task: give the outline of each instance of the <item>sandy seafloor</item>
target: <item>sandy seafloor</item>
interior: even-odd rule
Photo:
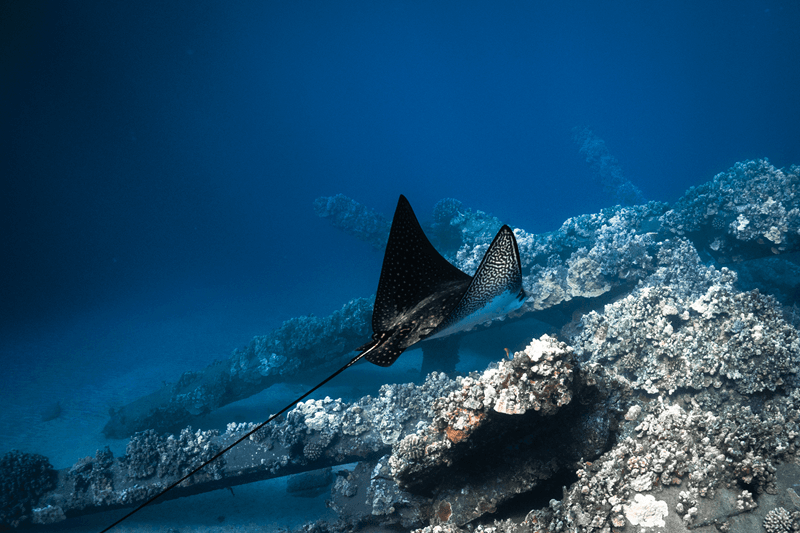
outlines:
[[[124,454],[127,440],[107,439],[102,433],[110,407],[118,407],[160,388],[163,381],[175,381],[184,371],[201,369],[214,360],[227,358],[235,347],[246,344],[255,335],[266,334],[290,317],[264,311],[273,308],[249,293],[233,294],[229,289],[181,289],[172,294],[156,293],[93,308],[78,314],[4,331],[0,348],[5,369],[0,392],[0,454],[13,449],[45,455],[56,469],[63,469],[109,445],[116,458]],[[169,532],[184,531],[217,532],[290,530],[333,514],[324,506],[330,492],[311,498],[287,494],[285,478],[280,478],[222,490],[149,506],[113,529],[120,532]],[[350,399],[377,393],[381,383],[414,381],[419,376],[421,349],[407,351],[392,368],[384,369],[361,363],[318,391],[313,397]],[[217,410],[206,419],[201,429],[224,429],[228,422],[261,421],[299,396],[314,384],[296,383],[272,387],[259,394]],[[98,532],[128,511],[116,511],[71,519],[47,530],[78,532]],[[459,372],[485,368],[489,361],[466,349],[462,349]],[[52,420],[41,420],[57,401],[62,407],[61,415]]]

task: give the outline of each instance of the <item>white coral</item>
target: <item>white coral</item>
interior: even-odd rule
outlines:
[[[791,533],[795,527],[790,513],[784,507],[779,507],[771,510],[766,516],[763,525],[767,533]]]
[[[649,527],[665,527],[664,517],[668,516],[668,507],[666,501],[656,500],[654,496],[649,494],[645,495],[638,493],[634,497],[634,502],[623,506],[625,516],[634,526]]]

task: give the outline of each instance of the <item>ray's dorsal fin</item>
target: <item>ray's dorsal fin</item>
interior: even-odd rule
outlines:
[[[392,223],[386,248],[374,306],[372,321],[373,331],[377,333],[390,330],[402,314],[436,291],[443,283],[468,281],[472,278],[448,262],[433,246],[424,233],[406,197],[400,195]]]

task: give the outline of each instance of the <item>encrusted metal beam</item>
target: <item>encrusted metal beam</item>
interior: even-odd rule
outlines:
[[[111,417],[102,432],[109,438],[127,438],[136,432],[152,429],[162,432],[178,430],[191,424],[193,420],[225,405],[251,396],[298,373],[300,369],[331,373],[340,367],[354,355],[353,350],[369,339],[372,302],[365,298],[357,298],[344,305],[341,309],[324,318],[304,316],[285,321],[282,326],[263,336],[254,337],[246,347],[235,350],[229,359],[216,361],[201,371],[185,372],[176,383],[166,385],[157,391],[111,412]]]
[[[266,426],[223,456],[162,497],[167,500],[237,485],[343,464],[376,459],[391,451],[391,446],[405,435],[416,430],[418,423],[430,421],[429,405],[440,395],[456,387],[456,383],[440,373],[432,373],[422,385],[384,385],[376,398],[366,396],[354,404],[328,398],[301,402],[280,421]],[[56,487],[40,497],[30,516],[18,517],[20,524],[29,519],[36,523],[53,523],[73,516],[138,505],[160,492],[166,487],[210,458],[254,427],[250,424],[229,424],[226,433],[186,429],[177,435],[160,435],[151,430],[138,433],[130,439],[124,456],[115,458],[108,448],[78,461],[70,468],[57,471]]]

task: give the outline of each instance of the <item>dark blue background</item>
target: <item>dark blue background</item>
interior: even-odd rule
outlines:
[[[422,219],[429,218],[433,203],[448,195],[534,233],[556,229],[568,216],[597,211],[611,202],[579,155],[569,133],[575,125],[591,125],[648,199],[675,201],[689,185],[701,183],[740,160],[766,156],[779,167],[799,162],[800,10],[796,1],[574,2],[290,2],[4,2],[2,21],[2,240],[0,296],[4,324],[41,320],[128,298],[148,299],[210,285],[250,295],[279,316],[328,313],[353,296],[370,295],[377,283],[381,256],[314,216],[314,197],[342,192],[390,216],[399,193],[407,195]]]

